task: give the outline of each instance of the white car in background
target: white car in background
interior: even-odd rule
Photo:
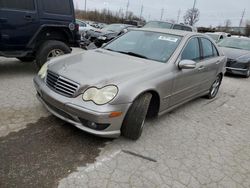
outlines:
[[[76,22],[79,26],[79,32],[82,36],[82,32],[83,33],[86,31],[93,30],[94,31],[99,30],[89,25],[88,23],[78,19],[76,19]]]
[[[205,33],[205,34],[215,41],[217,43],[226,38],[226,37],[230,37],[231,35],[229,33],[221,32],[209,32]]]

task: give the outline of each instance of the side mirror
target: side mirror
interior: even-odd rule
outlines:
[[[182,69],[195,69],[196,67],[196,62],[191,60],[181,60],[178,65],[179,68]]]

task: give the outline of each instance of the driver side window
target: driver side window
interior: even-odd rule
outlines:
[[[200,50],[198,38],[192,38],[188,43],[184,49],[182,53],[181,59],[184,60],[188,60],[199,61],[200,59]]]

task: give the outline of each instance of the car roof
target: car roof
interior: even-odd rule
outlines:
[[[187,31],[181,30],[168,29],[156,28],[134,28],[131,30],[135,30],[148,31],[162,33],[176,35],[184,37],[185,36],[192,36],[196,35],[205,36],[205,35],[199,33]]]

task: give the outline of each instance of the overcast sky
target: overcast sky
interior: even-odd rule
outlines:
[[[239,26],[240,20],[244,9],[246,10],[245,12],[244,21],[250,20],[250,0],[197,0],[196,6],[200,11],[200,19],[196,26],[213,26],[224,25],[226,19],[230,19],[233,26]],[[130,0],[129,11],[131,11],[135,14],[139,16],[140,14],[142,3],[143,5],[143,17],[147,20],[160,20],[161,16],[161,11],[164,7],[164,12],[163,19],[168,20],[172,19],[177,20],[178,10],[181,10],[180,18],[179,22],[183,22],[183,16],[186,10],[193,6],[193,0]],[[113,11],[117,11],[122,8],[125,14],[126,11],[126,7],[128,0],[87,0],[87,9],[89,10],[106,8]],[[74,0],[76,6],[80,9],[84,9],[84,0]]]

